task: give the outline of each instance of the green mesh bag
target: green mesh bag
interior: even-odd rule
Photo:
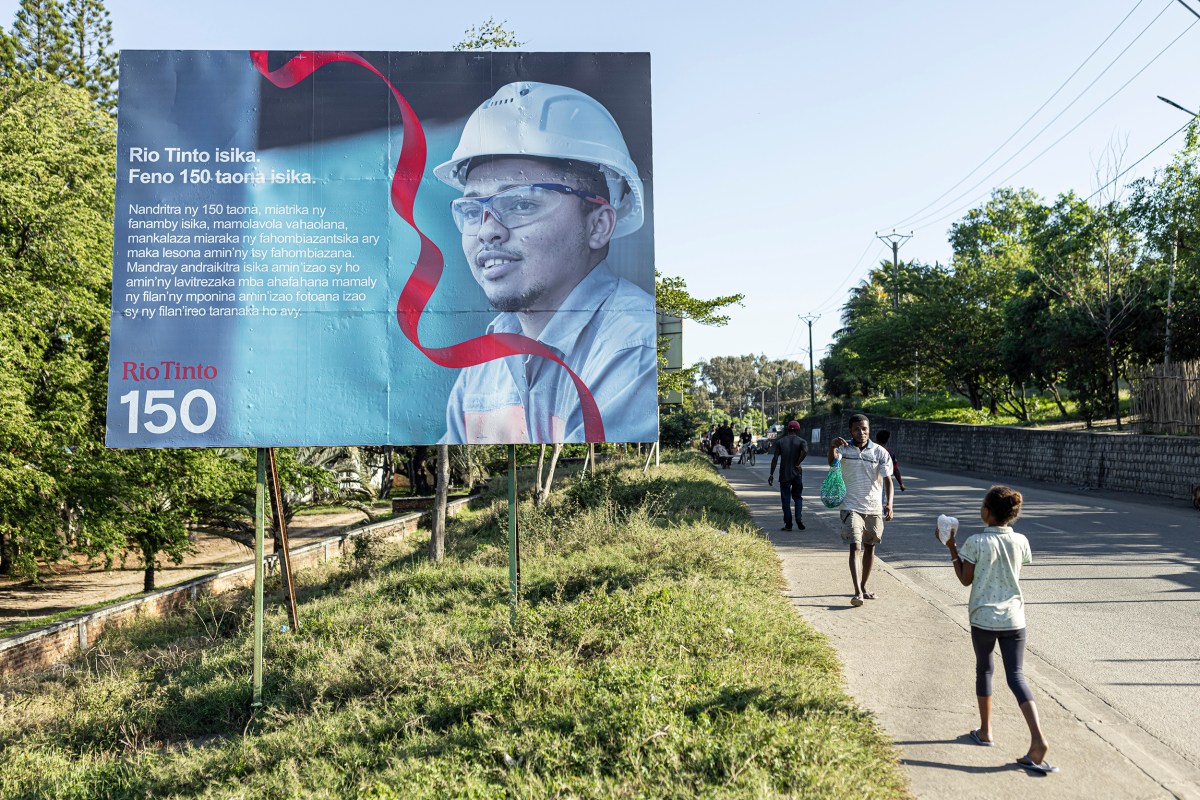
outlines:
[[[841,473],[841,459],[839,459],[830,468],[821,486],[821,498],[824,505],[828,508],[835,508],[841,505],[846,495],[846,488]]]

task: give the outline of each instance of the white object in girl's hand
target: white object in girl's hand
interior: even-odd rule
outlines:
[[[959,523],[958,519],[952,516],[941,514],[937,520],[937,533],[939,541],[944,544],[948,541],[951,531],[957,530]]]

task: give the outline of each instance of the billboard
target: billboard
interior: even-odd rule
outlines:
[[[654,441],[657,437],[650,79],[648,54],[121,51],[107,439],[110,448],[618,441]]]

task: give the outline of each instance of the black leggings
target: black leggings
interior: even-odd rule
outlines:
[[[1007,683],[1020,705],[1034,699],[1023,673],[1023,661],[1026,636],[1026,629],[1006,630],[990,630],[971,626],[972,642],[976,657],[976,696],[992,696],[993,652],[998,641]]]

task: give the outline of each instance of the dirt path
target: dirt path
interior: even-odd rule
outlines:
[[[0,577],[0,629],[32,619],[141,593],[144,576],[143,570],[134,566],[136,559],[130,556],[124,569],[119,562],[110,570],[89,568],[85,560],[61,562],[40,586]],[[160,563],[156,571],[156,586],[162,588],[212,572],[251,560],[254,551],[238,543],[210,534],[200,533],[195,543],[197,550],[180,564]],[[335,513],[297,516],[289,528],[289,538],[293,547],[310,540],[323,538],[334,534],[339,529],[364,519],[361,513],[348,511]],[[266,551],[272,551],[269,540]]]

